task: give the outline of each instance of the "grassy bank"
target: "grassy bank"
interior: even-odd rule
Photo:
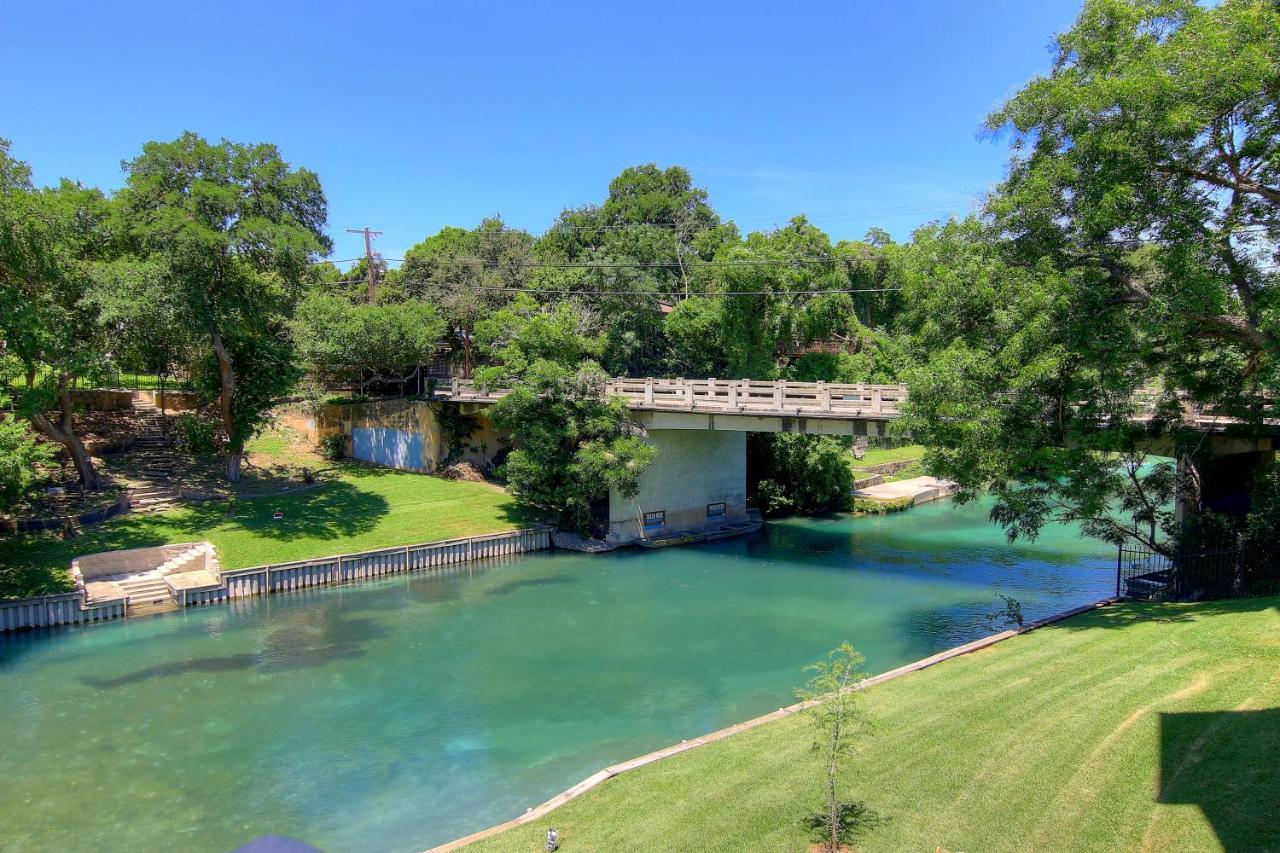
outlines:
[[[219,501],[153,514],[131,514],[94,528],[87,528],[82,536],[68,542],[54,536],[32,536],[0,540],[0,598],[47,594],[71,588],[67,568],[72,557],[101,551],[206,539],[214,543],[224,568],[237,568],[507,530],[532,520],[506,493],[491,484],[454,481],[348,463],[319,486],[282,495],[236,502],[233,516],[228,515],[229,504]],[[273,519],[275,510],[283,511],[283,520]]]
[[[865,851],[1179,850],[1280,851],[1280,788],[1280,598],[1192,605],[1124,605],[1081,616],[868,690],[867,701],[878,727],[849,773],[848,791],[884,819],[860,841]],[[540,821],[469,847],[477,852],[541,850],[546,826],[559,828],[565,852],[636,849],[674,850],[807,851],[810,845],[799,822],[821,802],[820,777],[807,718],[792,716],[609,780]]]

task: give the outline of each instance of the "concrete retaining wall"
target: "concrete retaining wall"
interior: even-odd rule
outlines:
[[[68,526],[80,526],[97,524],[129,511],[131,507],[131,495],[126,492],[121,494],[113,504],[75,516],[66,516],[50,518],[0,519],[0,533],[11,534],[49,530],[60,530]]]
[[[306,434],[309,440],[316,444],[330,435],[342,435],[347,437],[346,453],[353,458],[397,469],[431,473],[435,471],[450,449],[433,407],[441,404],[423,400],[387,399],[361,403],[324,405],[314,416],[295,410],[286,410],[280,414],[283,423]],[[479,428],[462,443],[461,459],[482,466],[493,459],[508,443],[497,431],[482,404],[462,404],[464,413],[473,416]]]
[[[88,411],[119,411],[132,409],[134,396],[132,391],[119,390],[89,389],[71,390],[71,397],[73,404]]]
[[[76,558],[72,565],[86,581],[108,575],[148,571],[201,544],[197,542],[190,542],[142,548],[103,552]]]
[[[140,401],[154,405],[167,411],[191,411],[199,408],[201,401],[200,395],[194,392],[165,390],[164,392],[156,391],[139,391],[135,393]]]

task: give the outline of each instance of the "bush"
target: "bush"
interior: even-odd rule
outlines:
[[[871,514],[888,514],[906,510],[914,505],[914,499],[910,496],[895,499],[883,500],[856,497],[853,502],[853,511]]]
[[[216,441],[218,426],[217,422],[192,412],[177,415],[174,422],[174,429],[178,447],[185,452],[193,454],[205,454],[214,452],[217,446]]]
[[[52,460],[53,448],[47,444],[40,442],[24,422],[6,415],[0,418],[0,510],[6,509],[23,497],[33,484],[39,473],[38,466]]]
[[[322,438],[320,442],[321,455],[327,460],[334,461],[340,460],[344,458],[346,454],[346,436],[343,434],[332,434]]]
[[[756,479],[754,493],[756,503],[764,513],[795,511],[809,514],[848,509],[853,480],[849,465],[847,444],[831,437],[796,433],[753,434],[748,437],[749,463]]]

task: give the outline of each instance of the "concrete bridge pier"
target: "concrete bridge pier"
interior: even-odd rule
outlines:
[[[638,494],[632,498],[624,498],[614,490],[610,495],[607,542],[621,544],[686,530],[699,529],[711,523],[738,521],[747,519],[746,432],[678,429],[650,429],[647,441],[658,449],[658,453],[652,465],[641,475]]]
[[[1211,434],[1207,439],[1203,458],[1196,459],[1195,466],[1199,486],[1198,494],[1179,495],[1175,508],[1176,517],[1179,524],[1200,510],[1208,510],[1231,516],[1243,517],[1250,511],[1252,504],[1251,492],[1258,474],[1276,463],[1275,441],[1271,438],[1242,438]],[[1178,472],[1180,480],[1190,474],[1190,462],[1168,442],[1151,447],[1151,452],[1161,455],[1176,455],[1178,459]]]

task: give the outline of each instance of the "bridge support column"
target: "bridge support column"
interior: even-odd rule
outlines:
[[[746,432],[736,431],[687,430],[650,430],[647,439],[659,451],[653,463],[641,476],[638,495],[628,500],[615,492],[610,493],[608,542],[622,543],[701,528],[709,524],[746,519]]]

